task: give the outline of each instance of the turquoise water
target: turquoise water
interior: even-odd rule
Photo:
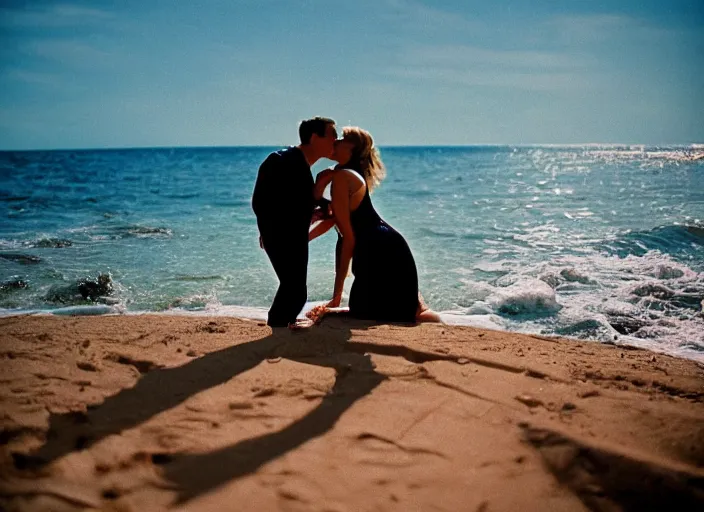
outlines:
[[[630,343],[704,360],[704,163],[702,147],[630,147],[593,146],[391,147],[381,149],[389,176],[372,198],[380,214],[406,237],[416,257],[424,298],[450,322],[500,329]],[[0,315],[39,311],[98,313],[160,311],[263,316],[278,285],[264,253],[259,248],[250,197],[258,165],[274,147],[24,152],[0,152]],[[309,302],[329,299],[333,283],[334,233],[312,242],[309,269]],[[112,289],[77,285],[81,281],[96,281],[101,273],[109,275]],[[331,163],[316,163],[315,172]]]

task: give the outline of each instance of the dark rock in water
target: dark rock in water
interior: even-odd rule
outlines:
[[[134,226],[126,226],[116,227],[112,229],[116,238],[136,237],[140,238],[149,237],[158,237],[163,236],[168,237],[172,235],[172,230],[165,227],[157,227],[133,225]]]
[[[666,318],[661,318],[657,320],[656,324],[663,327],[677,328],[678,327],[677,323],[673,322],[673,321]]]
[[[21,279],[17,278],[18,279],[13,279],[0,283],[0,292],[6,292],[19,289],[25,289],[29,286],[27,282]]]
[[[659,311],[665,311],[670,308],[670,303],[653,297],[646,297],[635,301],[643,308],[650,311],[652,310]]]
[[[652,326],[647,326],[640,329],[633,334],[636,337],[642,339],[653,339],[661,337],[668,334],[672,332],[672,330],[661,326]]]
[[[169,236],[173,233],[170,229],[163,227],[148,227],[138,226],[129,229],[128,232],[129,234],[137,236],[150,235],[164,235]]]
[[[594,284],[594,281],[587,276],[580,274],[576,269],[572,268],[567,268],[560,271],[560,276],[569,282],[577,282],[583,284]]]
[[[668,280],[671,279],[676,279],[684,276],[684,271],[678,268],[673,267],[665,265],[659,265],[655,272],[655,277]]]
[[[87,301],[94,302],[104,302],[104,297],[110,295],[113,290],[112,280],[109,274],[100,274],[97,279],[84,278],[74,284],[62,287],[52,287],[45,297],[45,301],[64,304],[79,304]]]
[[[589,319],[581,321],[574,324],[555,329],[555,333],[560,335],[582,337],[596,337],[607,329],[602,323],[595,319]]]
[[[559,277],[553,273],[548,273],[540,276],[539,279],[547,284],[552,288],[554,289],[559,285],[561,281]]]
[[[686,286],[680,291],[681,293],[696,294],[700,294],[704,299],[704,286],[699,285],[695,284],[691,284],[691,285]]]
[[[632,292],[632,294],[641,297],[651,296],[660,299],[667,299],[672,297],[676,294],[673,290],[663,285],[655,283],[646,283],[635,288]]]
[[[73,285],[63,287],[57,286],[52,286],[47,293],[44,298],[45,301],[52,303],[70,304],[73,303],[84,302],[84,300],[77,291]]]
[[[41,262],[41,258],[36,256],[16,253],[0,253],[0,258],[2,258],[10,261],[14,261],[23,264],[35,264]]]
[[[704,294],[700,293],[677,293],[673,296],[672,300],[672,304],[681,308],[698,309],[701,303],[704,299]]]
[[[629,316],[609,316],[609,323],[615,330],[622,334],[627,335],[634,333],[649,324],[647,321],[637,318]]]
[[[631,302],[638,303],[640,307],[650,310],[666,311],[674,308],[679,309],[690,309],[698,310],[704,297],[704,291],[691,287],[681,291],[676,291],[664,286],[655,284],[646,284],[636,288],[632,292]]]
[[[99,297],[109,295],[113,290],[111,278],[109,274],[100,274],[96,280],[84,279],[78,282],[78,290],[83,298],[93,301],[97,300]]]
[[[60,248],[69,247],[73,245],[72,241],[66,239],[52,238],[43,238],[36,242],[35,247],[44,248]]]
[[[693,225],[688,225],[690,226],[685,226],[688,232],[692,234],[700,237],[704,237],[704,227],[697,226]]]

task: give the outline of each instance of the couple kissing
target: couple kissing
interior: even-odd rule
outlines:
[[[300,144],[271,153],[260,166],[253,193],[252,204],[260,235],[260,244],[265,251],[279,280],[279,286],[268,314],[268,325],[272,327],[305,327],[321,320],[324,314],[344,312],[355,318],[386,322],[414,323],[440,320],[438,315],[426,306],[418,289],[418,273],[411,250],[402,235],[377,214],[369,195],[384,179],[385,169],[371,135],[359,127],[345,126],[339,139],[334,120],[316,116],[299,124]],[[308,242],[332,229],[336,228],[338,238],[335,260],[335,277],[332,298],[328,303],[311,309],[306,320],[296,320],[307,300]],[[314,181],[310,167],[323,157],[337,162],[334,167],[320,172]],[[354,279],[349,295],[348,308],[341,308],[343,286],[351,268]],[[323,198],[323,192],[330,184],[331,202]]]

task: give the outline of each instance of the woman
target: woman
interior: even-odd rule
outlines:
[[[414,259],[405,239],[378,215],[371,202],[370,193],[385,177],[385,170],[370,133],[358,127],[344,127],[342,139],[336,141],[333,158],[338,164],[335,168],[323,171],[317,176],[314,193],[316,200],[321,198],[326,186],[331,183],[331,191],[333,219],[323,221],[310,232],[311,240],[324,233],[335,223],[342,237],[336,260],[336,273],[332,300],[324,307],[314,309],[309,316],[317,321],[330,308],[339,308],[344,283],[351,260],[354,279],[349,298],[349,312],[353,317],[390,322],[409,322],[440,321],[439,317],[424,304],[418,290],[418,277]]]

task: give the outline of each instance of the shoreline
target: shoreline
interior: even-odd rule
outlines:
[[[0,507],[9,510],[165,510],[402,510],[435,508],[439,510],[608,510],[704,505],[704,367],[701,363],[631,347],[439,324],[412,326],[387,325],[329,317],[319,326],[301,332],[273,331],[260,321],[220,316],[144,314],[89,316],[30,315],[0,318],[1,398]]]
[[[175,308],[159,311],[130,311],[119,305],[110,305],[92,304],[90,305],[67,306],[53,309],[38,310],[0,310],[0,319],[27,316],[87,317],[160,315],[169,316],[228,318],[266,322],[267,308],[236,306],[218,306],[214,308],[195,309],[191,310]],[[492,321],[492,317],[502,318],[497,314],[474,315],[464,315],[453,312],[438,312],[444,325],[484,329],[509,334],[516,334],[570,340],[577,342],[588,342],[630,348],[636,348],[691,361],[704,365],[704,352],[689,348],[675,350],[651,345],[636,337],[620,334],[613,340],[606,341],[595,339],[571,338],[565,335],[530,331],[531,330],[512,331]],[[304,318],[305,313],[317,305],[324,304],[324,300],[319,302],[307,302],[298,318]]]

